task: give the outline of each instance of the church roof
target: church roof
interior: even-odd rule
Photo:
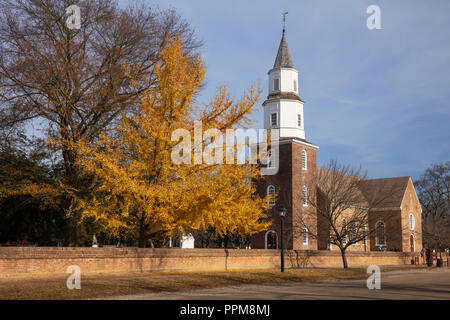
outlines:
[[[365,207],[370,207],[369,201],[360,188],[361,185],[364,181],[364,179],[337,171],[335,171],[324,168],[317,167],[317,187],[325,193],[324,196],[334,196],[336,200],[342,200],[344,199],[353,202],[354,204],[358,203],[358,206]],[[351,192],[347,192],[347,190],[352,190]]]
[[[282,38],[280,44],[275,62],[273,68],[293,68],[293,64],[284,32],[283,33]]]
[[[369,179],[364,181],[361,185],[361,190],[364,195],[369,202],[378,196],[378,202],[373,206],[380,208],[396,207],[400,207],[410,178],[408,175],[403,177],[384,178],[376,179]]]
[[[334,172],[327,169],[317,167],[318,176],[322,176],[322,179],[318,178],[318,186],[320,189],[329,190],[331,184],[339,183],[345,185],[345,179],[353,180],[353,179],[361,181],[356,184],[358,187],[357,193],[356,197],[360,199],[360,204],[363,206],[367,206],[373,209],[394,208],[400,208],[410,178],[409,176],[388,178],[372,179],[362,179],[355,176],[346,175],[339,172]],[[345,177],[340,179],[339,176]]]

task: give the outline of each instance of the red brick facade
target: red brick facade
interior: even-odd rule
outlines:
[[[266,195],[268,186],[272,185],[276,188],[277,198],[276,205],[267,213],[273,222],[272,227],[267,231],[253,236],[251,244],[253,248],[258,248],[262,249],[266,248],[266,242],[267,232],[274,230],[277,236],[277,248],[280,248],[280,242],[279,237],[281,233],[281,219],[278,210],[281,205],[287,209],[285,220],[285,248],[297,250],[317,250],[317,240],[309,237],[304,245],[302,221],[315,215],[310,213],[314,208],[303,205],[303,188],[305,185],[308,196],[312,196],[311,192],[315,193],[316,153],[316,147],[309,144],[290,140],[280,141],[279,150],[279,169],[278,174],[265,176],[263,180],[258,183],[258,193],[263,196]],[[302,169],[302,152],[306,151],[306,169]],[[307,221],[307,225],[317,225],[317,221]],[[308,215],[304,214],[306,210],[311,210]],[[314,234],[317,230],[311,230]]]
[[[280,226],[281,220],[278,210],[281,205],[287,209],[284,234],[285,248],[289,250],[329,250],[328,239],[329,224],[322,220],[317,221],[317,214],[312,206],[303,204],[303,186],[307,188],[308,197],[316,197],[316,176],[317,172],[316,161],[316,147],[306,142],[294,139],[280,140],[279,153],[279,170],[277,174],[265,176],[263,180],[258,182],[258,191],[261,196],[265,196],[269,185],[275,186],[277,196],[276,203],[268,213],[273,223],[269,230],[252,236],[251,247],[255,249],[267,249],[267,242],[273,242],[269,249],[280,248]],[[384,223],[385,245],[381,246],[377,242],[375,232],[368,231],[368,239],[364,242],[358,243],[348,248],[349,251],[377,251],[381,249],[389,251],[418,252],[422,251],[422,235],[421,208],[411,180],[407,177],[390,179],[370,180],[373,184],[394,181],[401,194],[397,200],[385,206],[371,210],[369,213],[368,230],[375,230],[376,224],[380,221]],[[304,221],[309,227],[313,226],[316,230],[310,230],[312,234],[317,234],[317,239],[310,237],[305,242],[303,225]],[[305,170],[302,166],[302,151],[306,151],[307,165]],[[414,217],[412,230],[410,223],[410,215]],[[332,246],[330,250],[338,250]],[[317,198],[319,205],[321,200]]]

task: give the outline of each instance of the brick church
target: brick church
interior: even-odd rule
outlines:
[[[284,30],[273,68],[268,71],[269,83],[268,96],[264,103],[264,125],[266,129],[272,128],[279,141],[278,174],[265,176],[258,186],[258,191],[261,196],[277,194],[269,202],[271,208],[267,213],[272,220],[272,225],[269,230],[252,236],[251,241],[251,249],[280,249],[280,218],[279,207],[287,208],[284,220],[284,241],[286,249],[303,250],[340,250],[329,242],[330,228],[323,219],[317,218],[317,208],[308,204],[307,197],[316,197],[321,187],[317,181],[317,175],[325,170],[316,166],[316,154],[319,147],[306,139],[305,132],[304,101],[299,97],[298,72],[295,68],[290,54]],[[367,228],[374,232],[367,232],[367,236],[360,242],[352,245],[347,250],[356,251],[390,251],[417,252],[422,250],[422,237],[421,208],[410,176],[379,179],[364,179],[360,197],[368,202],[374,190],[389,190],[394,195],[387,201],[383,201],[371,207],[368,216]],[[302,222],[307,215],[311,226],[306,227]]]

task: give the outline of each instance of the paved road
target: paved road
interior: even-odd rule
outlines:
[[[435,269],[431,270],[397,271],[381,273],[381,290],[367,290],[367,279],[359,280],[330,280],[318,282],[303,282],[284,284],[273,284],[251,285],[232,287],[161,293],[154,293],[115,297],[111,299],[159,300],[184,299],[204,300],[225,299],[237,300],[252,299],[273,299],[286,300],[291,299],[295,300],[310,299],[399,299],[403,300],[420,299],[443,299],[450,300],[450,269]]]

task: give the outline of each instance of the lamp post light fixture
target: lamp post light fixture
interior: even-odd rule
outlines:
[[[284,272],[284,220],[286,213],[287,209],[285,207],[281,207],[278,209],[281,219],[281,232],[280,236],[281,240],[281,272]]]

